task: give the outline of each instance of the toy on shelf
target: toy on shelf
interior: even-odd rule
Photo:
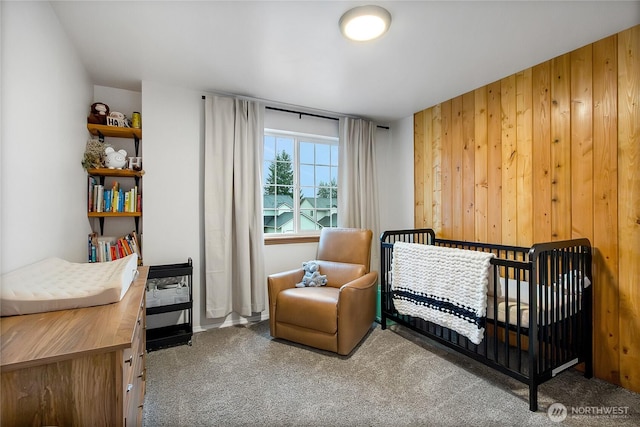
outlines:
[[[121,169],[126,165],[126,160],[127,152],[123,149],[116,151],[111,147],[107,147],[105,150],[106,157],[105,160],[105,166],[110,169]]]

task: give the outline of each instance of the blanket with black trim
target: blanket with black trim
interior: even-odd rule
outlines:
[[[396,242],[393,249],[392,274],[391,290],[395,307],[400,314],[417,317],[451,329],[467,337],[473,344],[479,344],[483,339],[486,314],[487,290],[491,259],[494,255],[489,253],[423,244]]]

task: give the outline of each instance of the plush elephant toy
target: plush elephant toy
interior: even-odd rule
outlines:
[[[319,264],[315,261],[309,261],[303,263],[304,275],[302,281],[295,286],[298,287],[317,287],[326,285],[327,281],[326,275],[321,275],[319,271]]]

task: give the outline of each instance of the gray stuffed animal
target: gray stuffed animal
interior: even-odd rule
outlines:
[[[306,287],[317,287],[326,285],[327,281],[326,275],[321,275],[319,271],[319,264],[315,261],[310,261],[306,262],[303,262],[304,275],[302,281],[295,286],[299,288]]]

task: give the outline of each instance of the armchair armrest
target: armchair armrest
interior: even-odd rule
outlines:
[[[287,271],[274,274],[268,276],[268,283],[269,293],[271,297],[272,291],[274,296],[281,291],[285,289],[295,287],[295,285],[301,281],[305,271],[301,268],[293,270]]]
[[[352,281],[345,284],[341,287],[341,292],[351,289],[362,290],[366,290],[377,284],[377,280],[378,276],[377,271],[372,271]]]
[[[338,341],[338,354],[348,354],[367,332],[371,326],[375,318],[377,290],[377,283],[378,275],[376,271],[372,271],[361,277],[346,284],[341,287],[338,305],[338,328],[339,332]]]
[[[268,288],[269,310],[269,315],[270,327],[273,335],[275,330],[276,306],[277,295],[283,290],[293,287],[302,280],[304,273],[303,268],[292,270],[274,274],[268,276]]]

